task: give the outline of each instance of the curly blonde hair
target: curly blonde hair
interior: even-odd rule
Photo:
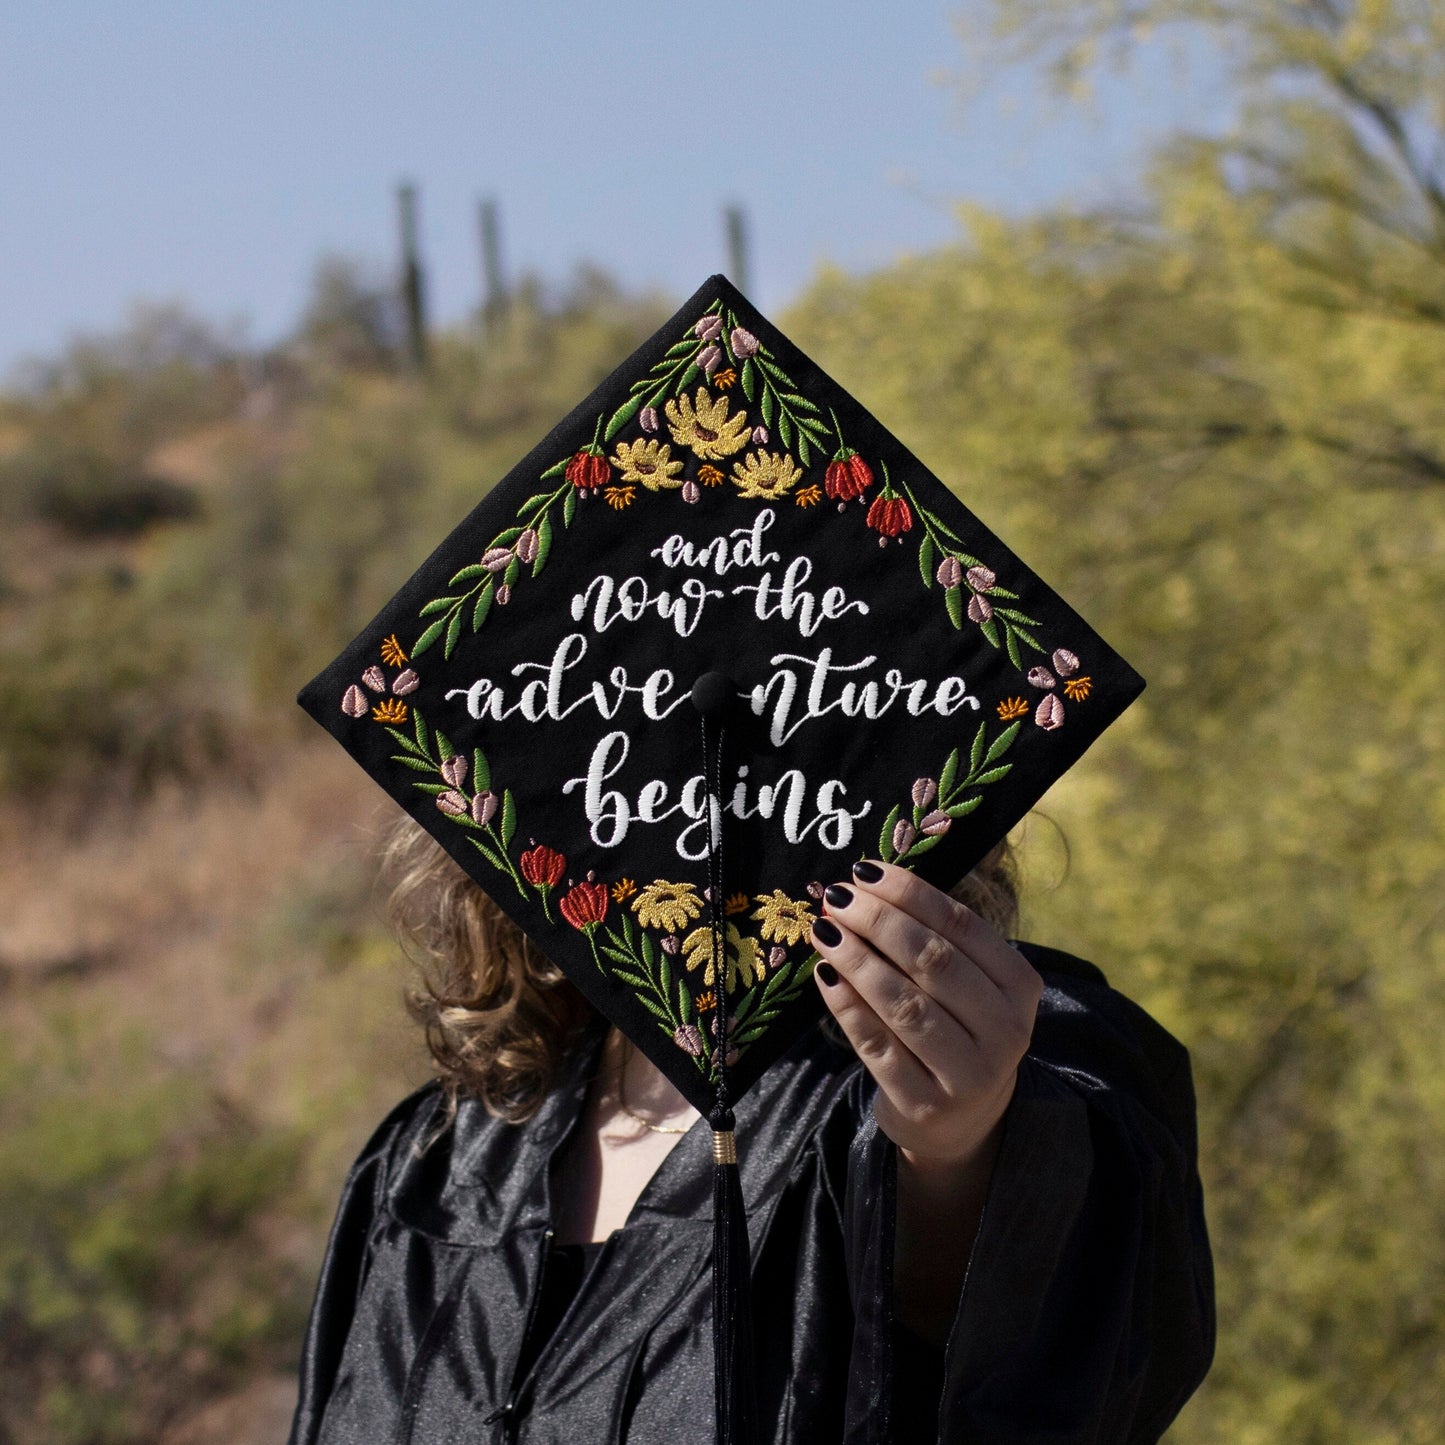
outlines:
[[[423,829],[405,816],[389,830],[382,847],[382,880],[389,888],[387,921],[418,968],[418,979],[405,996],[409,1013],[422,1027],[446,1098],[444,1129],[464,1096],[478,1098],[493,1115],[518,1123],[530,1116],[556,1082],[564,1061],[596,1018],[596,1011],[557,967]],[[949,892],[1007,935],[1016,929],[1018,909],[1017,869],[1011,845],[1005,839]]]

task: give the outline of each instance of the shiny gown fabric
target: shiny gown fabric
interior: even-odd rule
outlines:
[[[812,1030],[739,1102],[737,1134],[750,1233],[761,1440],[771,1443],[979,1441],[987,1445],[1120,1445],[1157,1440],[1207,1371],[1214,1348],[1213,1276],[1196,1164],[1195,1106],[1187,1051],[1082,960],[1021,944],[1047,985],[1015,1092],[947,1350],[935,1370],[894,1318],[892,1272],[897,1153],[872,1120],[873,1082],[850,1049]],[[442,1101],[435,1083],[412,1094],[383,1122],[350,1171],[327,1249],[304,1348],[291,1445],[609,1445],[670,1445],[708,1440],[713,1427],[711,1304],[712,1164],[705,1120],[681,1138],[591,1266],[557,1327],[519,1378],[517,1368],[551,1244],[550,1163],[578,1120],[603,1036],[600,1021],[536,1116],[515,1126],[464,1102],[453,1127],[420,1154]]]

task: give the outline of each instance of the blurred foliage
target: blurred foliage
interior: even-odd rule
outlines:
[[[825,272],[780,322],[1138,665],[1150,689],[1040,809],[1063,833],[1025,826],[1027,934],[1093,958],[1192,1048],[1221,1311],[1217,1367],[1169,1437],[1188,1442],[1432,1442],[1445,1404],[1445,1082],[1437,1067],[1444,975],[1445,655],[1434,632],[1445,605],[1445,23],[1435,5],[1334,0],[988,0],[971,11],[976,56],[1041,62],[1069,91],[1155,33],[1202,31],[1233,59],[1240,121],[1224,138],[1179,137],[1155,158],[1146,204],[1113,213],[1005,220],[964,208],[965,242],[860,279]],[[528,281],[488,333],[437,336],[426,378],[399,365],[394,301],[364,267],[328,262],[294,344],[253,357],[172,314],[112,344],[88,343],[0,405],[0,469],[28,483],[6,489],[0,546],[0,769],[10,791],[146,790],[167,776],[233,775],[253,749],[292,737],[291,693],[357,630],[446,529],[669,311],[587,272],[559,292]],[[257,919],[246,975],[280,1017],[299,989],[306,1046],[259,1050],[257,1069],[294,1099],[285,1128],[221,1105],[192,1074],[141,1067],[147,1041],[51,1009],[34,1044],[0,1049],[0,1263],[8,1283],[0,1325],[0,1435],[68,1442],[145,1440],[171,1379],[196,1398],[294,1354],[303,1300],[349,1142],[369,1125],[396,979],[353,886],[310,877]],[[69,521],[38,479],[106,474],[119,490],[151,476],[194,488],[203,503],[180,525],[155,514],[131,537]],[[265,1239],[276,1210],[311,1231],[303,1269]],[[165,451],[200,433],[216,444],[178,481]],[[306,934],[308,970],[274,961]]]

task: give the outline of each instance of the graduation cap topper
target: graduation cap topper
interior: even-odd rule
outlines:
[[[881,856],[948,888],[974,865],[1141,691],[1144,681],[886,430],[771,325],[721,276],[715,276],[479,503],[346,650],[301,692],[299,701],[704,1113],[725,1067],[734,1101],[819,1013],[809,933],[822,888],[859,857]],[[720,751],[692,694],[695,682],[717,673]],[[724,878],[714,883],[710,844],[725,839]],[[726,1050],[718,1041],[718,1011],[728,1014]]]

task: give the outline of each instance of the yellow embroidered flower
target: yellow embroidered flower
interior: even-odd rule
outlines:
[[[716,1007],[716,996],[712,990],[706,990],[698,995],[695,1001],[698,1011],[704,1013],[710,1011]]]
[[[734,993],[739,978],[747,985],[762,979],[766,968],[755,939],[742,935],[734,924],[727,923],[724,945],[727,957],[725,989]],[[711,926],[696,928],[682,941],[682,951],[688,969],[704,968],[703,983],[710,986],[716,983],[716,963]]]
[[[737,372],[731,368],[725,368],[713,374],[712,379],[712,385],[718,389],[724,391],[730,389],[737,379]]]
[[[639,890],[631,906],[641,926],[677,932],[702,914],[703,905],[694,884],[657,880]]]
[[[387,724],[400,724],[406,722],[408,715],[407,705],[394,698],[384,700],[372,709],[372,716],[375,721]]]
[[[802,476],[802,471],[786,453],[772,453],[759,451],[751,453],[733,466],[733,477],[740,497],[775,500],[790,491]]]
[[[997,712],[1000,719],[1006,722],[1014,721],[1027,715],[1029,711],[1028,703],[1021,697],[1011,697],[1000,702],[997,706]]]
[[[1064,682],[1064,693],[1071,701],[1082,702],[1088,698],[1092,689],[1091,676],[1083,676],[1069,679]]]
[[[623,878],[613,885],[611,892],[614,903],[622,903],[636,892],[636,885],[633,879]]]
[[[623,483],[640,483],[651,490],[682,487],[683,482],[678,475],[682,470],[683,462],[671,460],[670,445],[649,439],[639,439],[632,442],[620,442],[611,463],[621,472]]]
[[[706,387],[699,386],[693,401],[685,396],[667,402],[664,410],[674,442],[690,449],[701,460],[718,460],[735,454],[746,446],[750,435],[745,411],[730,414],[726,397],[711,398]]]
[[[790,898],[778,888],[769,895],[760,895],[754,900],[760,905],[750,916],[761,923],[761,936],[765,941],[795,945],[808,935],[814,921],[814,914],[804,902]]]
[[[806,507],[814,505],[821,499],[822,489],[816,484],[812,484],[797,491],[794,500],[797,505]]]
[[[613,485],[603,488],[604,500],[612,507],[617,510],[621,510],[631,504],[635,496],[635,488],[630,485]]]
[[[380,653],[382,660],[386,665],[396,667],[402,666],[408,660],[407,656],[394,634],[387,637],[381,644]]]

